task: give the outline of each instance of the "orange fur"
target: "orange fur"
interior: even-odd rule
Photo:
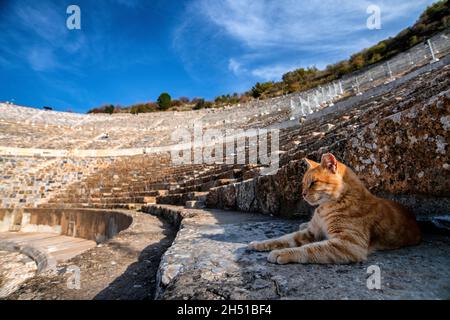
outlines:
[[[352,170],[343,164],[337,161],[333,155],[328,153],[322,156],[321,164],[305,159],[309,167],[303,178],[302,186],[304,199],[311,205],[318,205],[311,220],[306,228],[280,238],[250,243],[248,248],[260,251],[274,250],[267,256],[270,262],[282,264],[289,263],[347,263],[364,261],[372,250],[394,249],[419,243],[421,238],[420,231],[414,216],[403,207],[392,201],[379,198],[371,194]]]

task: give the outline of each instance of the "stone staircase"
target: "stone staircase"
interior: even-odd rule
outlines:
[[[35,207],[45,202],[52,197],[62,189],[69,185],[82,180],[87,176],[96,171],[108,165],[109,159],[50,159],[38,157],[29,158],[4,157],[0,159],[0,166],[2,174],[0,177],[0,207],[6,208],[17,207]]]
[[[173,165],[167,153],[138,155],[129,157],[83,158],[7,157],[0,157],[0,166],[3,174],[0,178],[1,206],[6,208],[20,206],[139,209],[143,205],[155,203],[194,207],[215,206],[246,211],[251,210],[277,214],[302,210],[300,193],[301,159],[306,156],[317,160],[325,151],[332,151],[342,160],[354,168],[376,192],[434,194],[436,190],[422,181],[431,181],[433,173],[425,165],[418,173],[422,172],[421,177],[408,176],[412,183],[397,185],[389,181],[401,181],[402,177],[390,169],[402,166],[385,151],[393,145],[403,148],[402,152],[412,157],[414,148],[398,141],[410,141],[411,145],[421,143],[421,149],[438,159],[445,170],[446,139],[448,135],[445,120],[449,113],[438,105],[448,104],[447,83],[450,68],[448,63],[440,67],[430,66],[436,70],[432,72],[426,70],[414,76],[403,78],[366,92],[362,95],[349,98],[309,116],[296,125],[281,129],[279,137],[280,156],[278,172],[273,176],[260,176],[260,164],[235,165],[215,164]],[[201,113],[187,113],[189,117],[202,116],[208,128],[225,127],[250,128],[255,125],[265,127],[281,122],[287,115],[281,97],[271,108],[274,113],[261,110],[252,115],[248,113],[241,114],[239,108],[230,120],[223,122],[224,115],[218,111]],[[429,106],[436,114],[435,129],[430,123],[409,121],[408,126],[403,128],[395,124],[398,119],[415,119],[407,114],[424,115],[429,111],[420,110],[419,106]],[[78,146],[83,147],[99,144],[97,131],[85,130],[89,133],[81,133]],[[116,147],[128,144],[123,137],[106,142]],[[254,145],[247,145],[242,151],[249,158],[254,158]],[[420,133],[416,128],[429,133],[427,145],[420,141]],[[163,115],[158,124],[170,126],[169,115]],[[155,138],[164,136],[166,132],[161,129],[155,131]],[[374,136],[381,122],[385,128]],[[148,121],[153,114],[135,121]],[[113,118],[112,123],[129,116]],[[179,122],[183,121],[178,115],[172,114]],[[92,124],[93,119],[87,118],[85,123]],[[389,141],[389,137],[395,135],[397,140]],[[258,104],[254,104],[250,109],[257,110]],[[113,137],[117,132],[111,129],[110,133]],[[292,175],[298,175],[298,179],[292,179]],[[106,121],[100,128],[105,130]],[[25,136],[38,129],[32,129]],[[392,132],[393,123],[397,128]],[[382,144],[386,150],[379,149]],[[66,137],[72,137],[73,132]]]
[[[40,204],[40,207],[49,208],[55,207],[64,208],[140,209],[143,205],[155,203],[165,203],[193,207],[203,207],[209,188],[239,181],[255,166],[227,165],[189,165],[175,166],[171,164],[168,155],[161,154],[157,156],[138,156],[125,159],[118,158],[105,167],[92,173],[84,179],[76,182],[67,187],[62,189],[45,203]]]

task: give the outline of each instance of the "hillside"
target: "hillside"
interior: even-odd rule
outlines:
[[[329,83],[352,73],[390,59],[396,55],[407,50],[450,27],[450,11],[447,0],[441,0],[424,10],[414,25],[403,30],[396,35],[354,54],[348,59],[327,66],[323,71],[313,67],[301,68],[288,72],[282,76],[282,80],[278,82],[272,82],[256,83],[251,89],[244,93],[226,94],[216,97],[214,101],[206,101],[202,98],[196,97],[192,99],[182,97],[171,101],[170,107],[162,107],[158,102],[148,102],[138,103],[127,107],[110,104],[91,109],[87,113],[141,113],[163,111],[179,111],[196,110],[206,108],[216,108],[245,103],[253,99],[263,99],[280,96],[289,93],[303,92],[312,88]]]

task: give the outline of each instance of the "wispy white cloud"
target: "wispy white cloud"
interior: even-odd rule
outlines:
[[[253,75],[254,77],[269,80],[279,79],[283,73],[302,64],[320,64],[309,59],[305,61],[302,56],[326,54],[329,58],[356,51],[373,44],[360,34],[367,32],[366,22],[368,17],[366,10],[369,5],[374,4],[379,6],[381,10],[382,25],[388,25],[402,17],[410,15],[411,10],[423,9],[434,0],[412,0],[408,1],[368,0],[353,1],[339,0],[310,0],[306,1],[296,0],[217,0],[213,1],[205,0],[194,0],[188,7],[188,18],[183,23],[190,25],[195,25],[195,18],[203,24],[203,28],[210,27],[216,28],[220,34],[225,35],[243,49],[238,53],[228,58],[228,70],[235,76]],[[278,59],[269,60],[278,52]],[[283,55],[287,58],[284,62],[279,59]],[[292,58],[297,53],[297,58]]]
[[[286,65],[274,64],[276,65],[271,65],[259,67],[256,68],[251,71],[251,74],[258,78],[262,79],[266,81],[278,79],[281,75],[291,70],[295,69],[296,66],[292,65]]]
[[[140,0],[112,0],[112,1],[124,6],[131,8],[135,8],[141,6],[143,2]]]
[[[120,68],[131,63],[146,63],[149,59],[149,55],[139,54],[138,49],[131,53],[126,41],[113,41],[118,34],[111,33],[112,28],[111,24],[119,22],[114,14],[115,11],[102,10],[108,5],[113,5],[117,8],[127,7],[132,11],[143,3],[136,0],[129,1],[121,0],[107,0],[89,3],[89,6],[80,4],[81,8],[81,30],[69,30],[66,26],[67,12],[66,14],[67,5],[58,1],[47,1],[43,3],[29,0],[16,3],[12,1],[7,13],[3,14],[0,20],[0,29],[2,33],[0,37],[0,63],[6,67],[29,67],[36,72],[46,72],[67,71],[79,75],[87,64],[98,65],[105,69]],[[108,64],[110,60],[115,60],[114,64]],[[127,59],[121,57],[126,55]]]
[[[232,37],[242,42],[251,48],[272,47],[296,47],[320,42],[325,43],[334,43],[343,41],[342,37],[366,29],[367,7],[372,4],[380,6],[382,14],[382,20],[386,23],[408,14],[412,8],[423,7],[431,2],[430,0],[392,1],[383,0],[373,1],[362,0],[356,1],[334,0],[310,0],[306,1],[292,0],[279,0],[275,1],[263,0],[256,1],[250,0],[219,0],[215,1],[199,0],[195,4],[199,13],[211,21]]]
[[[65,24],[65,11],[63,6],[58,12],[57,8],[49,3],[33,3],[31,2],[24,5],[16,5],[13,11],[14,19],[18,27],[30,33],[34,33],[41,39],[53,42],[55,41],[59,42],[61,38],[65,36],[67,29],[64,28]]]
[[[43,47],[32,47],[27,52],[27,60],[31,67],[35,71],[51,71],[58,68],[59,64],[56,57],[55,57],[54,53],[51,49]]]
[[[241,63],[240,63],[233,58],[230,58],[229,61],[228,65],[228,69],[234,73],[232,74],[239,75],[243,72],[244,72],[248,71],[246,69],[242,67]]]
[[[21,61],[28,64],[32,70],[40,72],[50,72],[60,69],[69,70],[68,65],[61,60],[60,54],[64,53],[75,56],[80,51],[84,48],[85,39],[83,34],[79,33],[77,37],[73,37],[70,32],[66,27],[66,7],[49,2],[44,3],[27,1],[19,4],[12,3],[10,12],[4,16],[0,24],[4,30],[0,39],[0,43],[3,53],[3,59]]]

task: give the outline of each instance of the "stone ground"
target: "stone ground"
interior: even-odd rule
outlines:
[[[68,261],[58,265],[58,273],[44,272],[28,280],[15,292],[6,298],[11,299],[26,300],[33,299],[39,300],[56,299],[131,299],[135,300],[152,299],[155,291],[155,277],[161,256],[172,242],[174,235],[174,229],[170,224],[150,215],[132,211],[125,212],[133,216],[133,224],[127,229],[122,231],[112,239],[89,250]],[[72,289],[67,284],[72,285],[77,283],[75,273],[70,272],[74,266],[80,268],[80,289]]]
[[[15,282],[12,291],[19,287],[14,293],[7,295],[6,299],[167,299],[450,299],[450,237],[448,233],[425,233],[421,245],[393,251],[375,252],[366,262],[349,265],[277,265],[266,262],[267,253],[249,251],[245,248],[250,241],[276,237],[295,230],[305,220],[290,220],[271,217],[264,215],[218,210],[186,209],[182,207],[163,205],[152,205],[144,208],[145,213],[125,211],[134,217],[132,225],[112,239],[58,266],[58,275],[45,272],[29,279],[25,278]],[[19,270],[14,268],[32,267],[27,258],[17,253],[0,252],[2,264],[0,268],[0,287],[12,279],[10,275]],[[381,273],[381,290],[369,290],[366,285],[368,275],[367,268],[372,265],[380,266]],[[67,285],[73,277],[73,273],[65,272],[74,266],[80,268],[81,284],[80,289],[70,289]],[[31,277],[36,271],[26,269]],[[174,237],[176,226],[180,230]]]
[[[28,279],[35,276],[37,268],[36,263],[32,259],[25,255],[18,252],[13,252],[0,250],[0,298],[6,297],[18,289],[19,286]]]
[[[392,251],[375,252],[363,263],[348,265],[276,265],[266,262],[267,253],[249,251],[245,248],[250,241],[276,237],[295,230],[302,221],[278,219],[260,215],[228,211],[188,209],[172,206],[155,205],[144,208],[146,212],[180,223],[180,229],[174,242],[162,259],[157,279],[156,299],[450,299],[450,238],[448,234],[424,233],[424,239],[420,245]],[[381,290],[369,290],[366,285],[368,275],[367,268],[372,265],[378,265],[381,270]]]

